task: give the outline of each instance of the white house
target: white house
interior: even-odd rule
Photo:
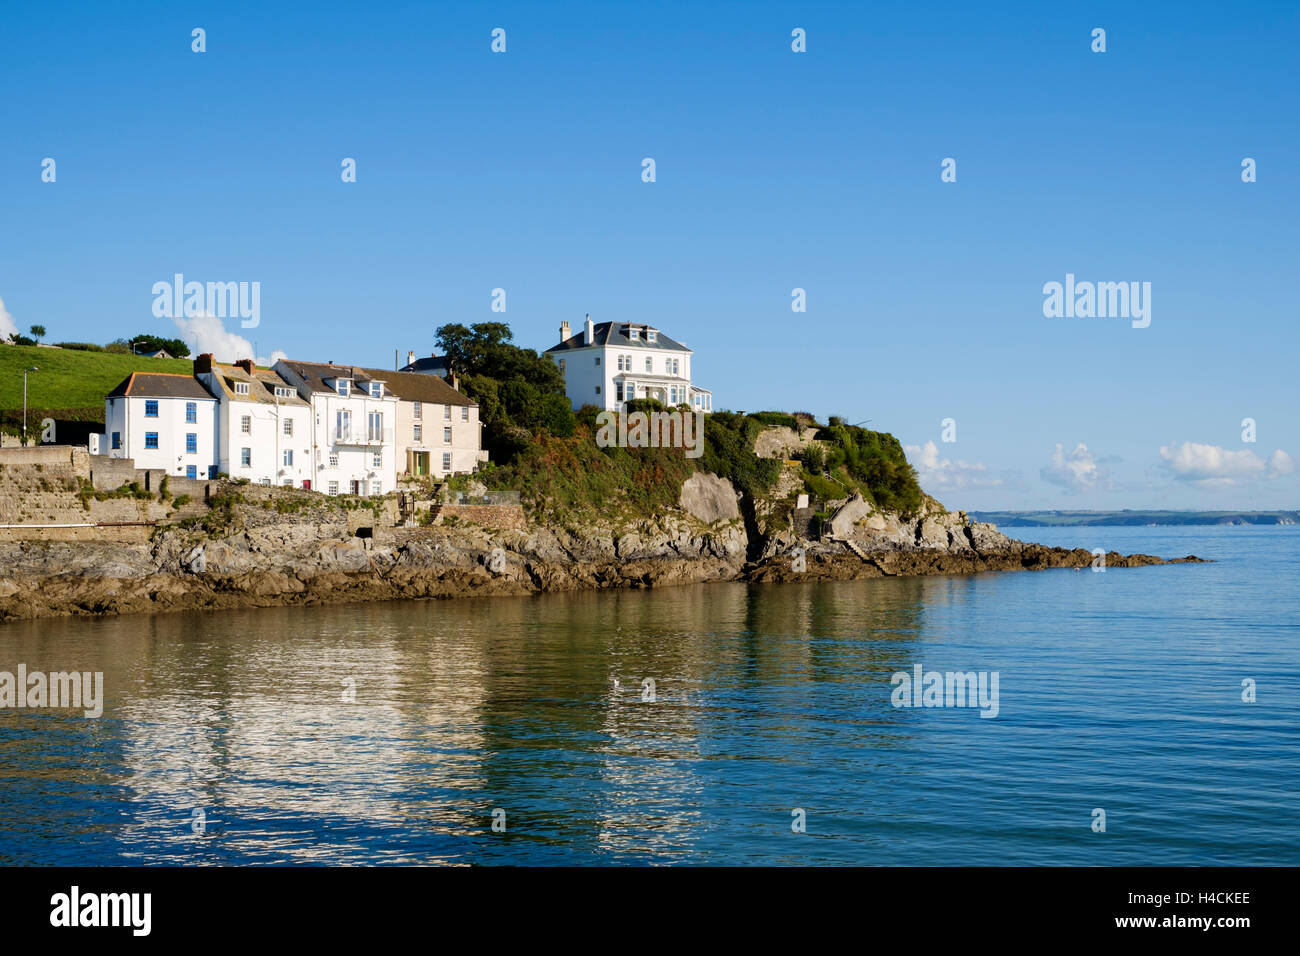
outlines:
[[[105,403],[105,434],[99,450],[110,457],[133,459],[137,469],[160,469],[171,475],[192,478],[215,477],[218,470],[217,449],[218,400],[193,377],[181,374],[134,372],[107,395]]]
[[[382,379],[387,389],[397,398],[394,441],[397,457],[397,469],[405,478],[444,477],[451,474],[473,471],[479,462],[488,460],[482,449],[478,404],[435,374],[411,372],[386,372],[375,369],[357,369],[372,380]]]
[[[272,368],[310,404],[312,417],[309,429],[310,468],[313,488],[331,494],[379,495],[395,490],[399,465],[394,432],[398,399],[385,385],[386,374],[349,366],[281,360]]]
[[[310,402],[300,396],[297,388],[272,370],[255,368],[252,359],[243,359],[233,365],[215,363],[210,353],[196,357],[194,369],[195,378],[218,399],[217,428],[217,466],[220,473],[266,485],[279,485],[311,489],[315,478],[312,466],[311,435],[312,415]]]
[[[699,411],[712,411],[712,399],[709,391],[691,385],[692,350],[653,327],[644,324],[611,322],[593,323],[588,314],[581,332],[573,336],[567,321],[560,325],[560,342],[545,352],[559,367],[564,377],[566,392],[574,409],[590,404],[609,410],[620,410],[624,402],[634,399],[654,398],[670,406],[686,404]]]

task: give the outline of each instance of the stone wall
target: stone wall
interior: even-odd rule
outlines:
[[[90,476],[94,489],[102,491],[114,490],[132,481],[138,480],[133,459],[125,458],[112,458],[102,455],[88,456]]]
[[[525,530],[527,522],[522,507],[515,505],[454,505],[440,504],[429,508],[433,523],[440,524],[448,517],[455,516],[460,520],[474,523],[487,528],[502,530]]]

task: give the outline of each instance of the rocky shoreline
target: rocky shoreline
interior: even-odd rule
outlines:
[[[618,529],[539,527],[526,531],[499,531],[473,525],[373,528],[366,537],[344,513],[327,508],[292,516],[251,508],[241,510],[232,526],[216,536],[182,528],[159,529],[147,543],[29,541],[0,543],[0,621],[75,615],[110,615],[208,609],[339,604],[394,600],[671,586],[720,581],[764,582],[839,581],[896,576],[1091,567],[1093,553],[1018,542],[959,513],[933,512],[908,520],[854,508],[839,513],[841,536],[811,541],[782,528],[772,515],[715,516],[705,523],[687,501],[683,510]],[[1109,553],[1104,566],[1116,568],[1200,561],[1194,556],[1173,559]]]

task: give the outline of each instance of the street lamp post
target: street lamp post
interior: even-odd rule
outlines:
[[[32,367],[25,370],[23,374],[23,415],[22,444],[26,447],[27,439],[27,390],[27,377],[29,373],[39,371],[39,367]]]

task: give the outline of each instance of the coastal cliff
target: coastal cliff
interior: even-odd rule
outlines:
[[[824,533],[815,538],[799,533],[794,515],[768,501],[754,501],[725,478],[698,472],[681,485],[678,506],[638,520],[531,523],[524,530],[489,528],[461,518],[445,524],[400,526],[390,506],[346,508],[323,496],[277,489],[247,500],[236,490],[213,499],[207,518],[159,526],[148,540],[0,541],[0,619],[442,598],[481,594],[523,594],[589,589],[657,587],[716,581],[848,580],[889,576],[1090,567],[1095,559],[1089,551],[1051,548],[1016,541],[959,513],[948,513],[930,499],[913,518],[878,510],[859,496],[850,497],[827,516]],[[1155,556],[1111,554],[1105,558],[1107,568],[1169,563]]]

